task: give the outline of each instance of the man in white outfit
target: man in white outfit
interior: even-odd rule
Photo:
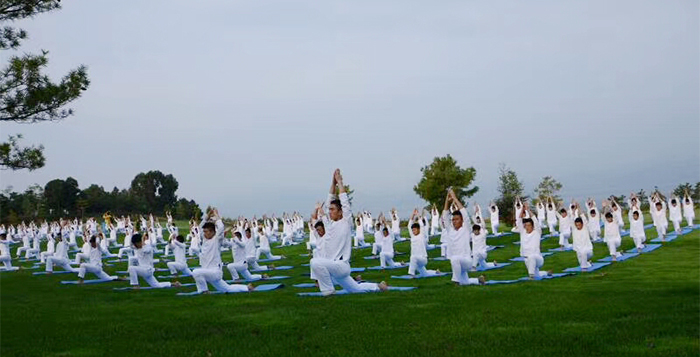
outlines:
[[[182,272],[186,276],[191,276],[192,272],[189,268],[187,263],[185,239],[182,235],[178,235],[175,237],[171,236],[169,240],[169,246],[172,251],[176,261],[166,263],[172,276]]]
[[[352,248],[352,213],[340,170],[336,169],[334,173],[328,199],[329,217],[322,218],[326,233],[324,237],[324,257],[315,257],[311,260],[310,265],[314,276],[317,280],[322,294],[328,296],[335,293],[334,280],[350,293],[385,290],[389,288],[385,282],[377,283],[358,283],[350,277],[350,260]],[[339,200],[335,198],[336,189],[340,191]]]
[[[138,278],[141,277],[147,282],[150,287],[157,288],[168,288],[172,286],[179,287],[181,283],[177,282],[172,283],[168,282],[159,282],[153,275],[155,271],[153,264],[153,248],[151,244],[147,242],[144,244],[141,234],[136,234],[132,236],[132,244],[135,248],[135,254],[138,261],[138,265],[129,266],[128,271],[130,279],[130,285],[137,290],[139,287],[139,283]]]
[[[95,274],[100,280],[116,280],[118,276],[110,276],[103,271],[102,266],[102,257],[103,249],[100,245],[95,234],[89,238],[90,246],[88,257],[89,258],[88,263],[81,263],[78,271],[79,283],[82,284],[85,276],[88,272]]]
[[[466,285],[485,284],[485,278],[483,275],[478,278],[469,278],[468,272],[472,266],[472,257],[470,245],[470,232],[468,228],[463,225],[464,217],[468,217],[468,212],[459,200],[451,187],[448,191],[443,212],[443,218],[445,229],[448,235],[448,259],[450,259],[452,270],[452,281],[457,285]],[[455,204],[458,210],[451,213],[451,218],[448,223],[448,217],[449,213],[448,209],[450,202]]]
[[[546,276],[551,275],[551,271],[543,272],[539,270],[544,263],[544,259],[541,254],[540,248],[541,234],[541,227],[539,221],[527,210],[527,204],[523,204],[519,217],[516,221],[516,227],[520,234],[520,254],[523,258],[528,272],[528,276],[530,280],[535,280]]]

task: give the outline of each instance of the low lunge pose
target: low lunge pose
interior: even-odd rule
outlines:
[[[460,285],[485,284],[485,278],[483,275],[478,278],[469,278],[468,272],[472,266],[472,257],[470,245],[470,233],[468,228],[463,225],[464,221],[464,217],[468,217],[468,213],[466,209],[457,197],[451,187],[448,191],[443,212],[443,218],[445,229],[448,234],[448,259],[450,259],[452,270],[452,280],[455,284]],[[451,213],[451,218],[448,222],[449,213],[448,209],[451,202],[458,208]]]
[[[590,236],[590,231],[588,225],[588,221],[585,214],[582,213],[578,207],[578,203],[576,203],[576,211],[578,215],[574,220],[574,225],[572,233],[573,243],[573,249],[576,253],[579,264],[582,271],[586,270],[592,266],[590,260],[593,255],[593,247]]]
[[[658,236],[664,242],[668,226],[668,222],[666,214],[666,205],[663,199],[659,193],[655,192],[649,199],[650,207],[649,206],[650,211],[653,221],[653,223],[656,228]]]
[[[310,264],[314,278],[317,279],[321,293],[326,296],[335,293],[334,281],[340,285],[349,292],[359,292],[385,290],[388,288],[386,283],[359,283],[350,277],[350,260],[352,248],[352,238],[351,234],[352,214],[347,194],[340,170],[336,169],[334,173],[328,199],[328,218],[321,217],[325,231],[323,238],[323,256],[312,258]],[[339,199],[335,198],[336,189],[340,192]]]
[[[645,231],[644,226],[644,219],[642,211],[636,206],[632,206],[629,211],[630,231],[630,236],[633,240],[636,248],[639,253],[644,247],[644,243],[646,239]]]
[[[46,258],[46,272],[50,275],[53,271],[54,264],[55,265],[61,266],[64,270],[72,272],[78,272],[78,269],[74,268],[70,266],[70,260],[68,256],[68,250],[69,246],[66,241],[68,236],[67,231],[69,230],[64,226],[62,233],[56,236],[58,242],[56,245],[54,254]]]
[[[181,283],[177,282],[172,283],[168,282],[159,282],[153,275],[155,271],[153,264],[153,253],[154,251],[151,244],[147,241],[151,238],[147,238],[145,243],[140,234],[136,234],[132,236],[132,244],[135,248],[135,254],[138,261],[138,265],[130,266],[128,270],[131,286],[137,289],[139,288],[139,284],[138,280],[139,276],[143,278],[151,288],[168,288],[172,286],[179,287]]]
[[[693,222],[695,217],[693,201],[689,194],[687,190],[686,190],[684,195],[683,202],[683,214],[687,222],[687,226],[689,227],[693,227]]]
[[[88,256],[89,258],[89,262],[80,264],[78,271],[79,282],[82,283],[87,272],[94,273],[100,280],[116,280],[118,276],[111,276],[105,273],[102,268],[102,258],[103,250],[98,241],[97,236],[94,235],[89,238],[90,246]]]
[[[411,237],[411,253],[410,262],[407,274],[415,276],[418,270],[418,276],[425,276],[434,275],[440,271],[438,270],[426,270],[425,266],[427,265],[428,259],[426,244],[427,239],[424,232],[426,228],[418,217],[419,214],[417,209],[415,209],[409,222],[410,228],[409,232]]]
[[[524,204],[520,212],[519,218],[516,221],[516,227],[520,234],[520,254],[524,259],[528,274],[530,280],[536,280],[546,276],[551,275],[551,271],[543,272],[539,270],[544,263],[544,259],[541,254],[540,246],[541,236],[541,227],[539,221],[531,214],[527,208],[527,204]]]
[[[604,230],[604,236],[603,240],[607,245],[609,249],[609,253],[613,261],[617,261],[615,260],[622,255],[617,250],[621,243],[620,227],[612,212],[609,211],[605,213]]]
[[[178,235],[175,237],[171,236],[169,242],[169,246],[172,251],[176,261],[166,263],[171,274],[172,275],[176,275],[180,272],[182,272],[184,276],[191,276],[192,272],[189,268],[187,263],[185,239],[182,235]]]
[[[683,219],[681,205],[679,199],[674,195],[672,195],[669,200],[668,206],[669,212],[669,218],[674,226],[674,230],[676,234],[681,234],[681,224]]]

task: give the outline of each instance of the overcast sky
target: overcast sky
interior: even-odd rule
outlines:
[[[177,194],[219,207],[226,216],[312,209],[314,201],[325,197],[334,168],[342,168],[346,181],[356,189],[355,209],[383,210],[395,206],[404,212],[421,203],[411,188],[420,180],[420,169],[435,157],[450,154],[463,166],[475,166],[480,192],[473,198],[485,203],[495,196],[499,162],[506,163],[520,175],[529,193],[544,175],[552,175],[564,184],[564,197],[602,196],[657,186],[667,191],[681,182],[700,180],[700,104],[699,7],[697,1],[389,1],[80,1],[65,1],[62,10],[17,23],[30,34],[21,51],[50,50],[48,73],[56,79],[81,63],[87,65],[92,86],[72,105],[77,114],[62,122],[27,125],[1,124],[2,136],[24,133],[24,143],[45,144],[46,167],[35,171],[1,172],[2,185],[22,190],[31,184],[73,176],[83,189],[92,183],[124,189],[138,172],[155,169],[174,174],[181,186]]]

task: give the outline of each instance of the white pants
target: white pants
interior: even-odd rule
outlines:
[[[621,237],[617,237],[612,239],[608,239],[606,242],[608,246],[609,250],[610,256],[614,256],[617,257],[621,255],[617,250],[621,243]]]
[[[190,245],[188,252],[189,255],[192,256],[198,256],[200,252],[200,246]]]
[[[268,259],[279,259],[282,257],[280,256],[276,256],[272,254],[270,248],[263,248],[261,247],[256,249],[256,260],[260,260],[260,256],[264,254],[267,258]],[[313,249],[308,247],[310,247],[310,243],[307,243],[307,248],[311,250]]]
[[[557,233],[555,228],[556,222],[557,221],[549,221],[548,219],[547,225],[548,223],[549,233],[551,234],[555,234]]]
[[[471,266],[475,269],[479,270],[483,270],[490,267],[494,267],[495,265],[494,263],[490,263],[486,262],[487,254],[486,250],[482,252],[473,252],[472,262],[473,266]]]
[[[320,291],[325,295],[332,294],[335,290],[333,283],[334,280],[346,290],[351,293],[374,291],[380,290],[377,283],[357,283],[350,275],[350,266],[348,262],[342,261],[335,261],[324,258],[313,258],[310,262],[311,268],[319,284]]]
[[[441,249],[441,257],[446,257],[446,256],[448,245],[447,243],[441,243],[440,247]]]
[[[688,227],[692,227],[693,225],[694,216],[685,216],[687,223]]]
[[[74,268],[70,266],[70,261],[67,259],[58,258],[53,256],[51,256],[47,258],[46,263],[46,269],[44,269],[48,272],[53,272],[53,267],[54,265],[61,266],[64,270],[72,272],[78,272],[78,269]]]
[[[438,231],[438,226],[432,225],[434,226],[431,226],[430,232],[430,236],[434,236],[438,234],[437,229]]]
[[[228,269],[232,276],[233,280],[237,280],[240,279],[239,273],[243,278],[243,279],[247,281],[258,280],[262,278],[262,275],[258,274],[251,274],[249,270],[248,271],[248,266],[247,262],[237,263],[234,262],[227,265],[227,269]]]
[[[31,249],[29,246],[21,246],[23,247],[19,247],[16,252],[16,257],[19,258],[23,252],[26,252]]]
[[[80,264],[81,259],[85,260],[89,260],[89,255],[84,253],[79,253],[81,252],[77,253],[76,254],[75,261],[74,259],[75,264]]]
[[[410,261],[408,272],[409,275],[415,275],[417,269],[418,273],[418,276],[424,276],[437,273],[435,270],[426,270],[425,266],[426,267],[428,260],[426,257],[421,257],[411,256]]]
[[[10,255],[1,255],[0,258],[0,262],[3,263],[6,269],[12,269],[13,267],[11,262],[11,258],[12,259]]]
[[[565,248],[569,248],[571,245],[569,241],[569,239],[571,236],[571,231],[562,232],[560,233],[559,240],[559,245],[565,247]]]
[[[240,284],[227,284],[222,278],[223,274],[220,268],[215,268],[211,269],[205,268],[198,268],[191,273],[195,280],[198,292],[203,292],[208,291],[208,283],[212,285],[217,291],[224,292],[248,292],[248,286]]]
[[[372,247],[372,255],[376,255],[380,252],[382,247],[381,243],[375,242]]]
[[[354,246],[357,247],[361,245],[365,245],[365,239],[364,235],[361,236],[355,235],[354,240]]]
[[[26,259],[30,259],[33,255],[34,256],[37,258],[39,258],[39,254],[40,250],[37,248],[31,248],[27,250],[25,256]]]
[[[281,245],[285,246],[287,245],[291,245],[293,242],[293,235],[289,234],[287,234],[283,236]]]
[[[479,284],[478,279],[468,277],[468,272],[472,265],[472,261],[471,257],[467,256],[454,256],[450,258],[452,270],[452,281],[460,284],[461,285],[468,285]]]
[[[589,233],[592,241],[595,242],[599,241],[600,239],[600,229],[590,229],[589,227]]]
[[[192,272],[188,267],[186,263],[170,262],[167,263],[168,268],[170,271],[171,275],[174,275],[181,271],[185,276],[191,276]]]
[[[385,267],[387,266],[392,267],[397,265],[393,260],[394,256],[394,253],[381,252],[380,255],[380,265],[381,267]]]
[[[149,286],[156,288],[167,288],[171,287],[171,282],[160,282],[155,278],[153,274],[155,270],[151,267],[137,266],[132,266],[128,268],[128,272],[130,277],[130,284],[133,286],[139,286],[138,277],[140,276],[146,281]]]
[[[645,234],[638,235],[636,234],[631,234],[631,238],[633,239],[635,246],[638,249],[642,249],[644,246],[644,244],[643,244],[645,240],[646,239]]]
[[[539,255],[533,255],[525,257],[524,261],[529,275],[531,277],[537,278],[548,275],[546,272],[540,272],[539,270],[542,266],[544,264],[544,260],[542,256],[538,254]]]
[[[257,262],[257,258],[253,256],[247,256],[246,259],[248,266],[253,270],[265,270],[266,268],[261,267]]]
[[[656,226],[657,233],[659,238],[664,238],[666,234],[667,228],[667,223],[665,222]]]
[[[593,251],[589,249],[587,249],[580,251],[576,251],[578,261],[581,268],[584,269],[589,268],[591,265],[589,261],[592,257],[593,255]]]
[[[110,276],[104,272],[101,266],[91,264],[87,263],[81,263],[78,272],[78,278],[84,279],[87,272],[95,274],[99,278],[97,279],[105,280],[109,279],[114,280],[118,278],[115,276]]]
[[[672,220],[673,226],[674,226],[674,230],[676,233],[680,233],[681,231],[681,224],[682,220]]]
[[[314,243],[308,242],[306,243],[307,249],[307,250],[312,251],[316,249],[316,244]],[[269,254],[268,256],[268,259],[272,259],[274,258],[269,258]]]
[[[497,221],[491,223],[492,234],[494,235],[498,235],[499,222]]]
[[[46,262],[46,258],[53,255],[53,253],[47,252],[45,251],[40,253],[40,263],[44,263]]]
[[[133,252],[132,248],[128,247],[122,247],[124,248],[120,248],[118,253],[117,256],[118,260],[119,258],[120,260],[125,253],[127,256],[130,256]]]

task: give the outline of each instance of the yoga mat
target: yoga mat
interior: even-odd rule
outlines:
[[[583,272],[585,273],[594,271],[606,266],[610,265],[612,263],[604,263],[596,262],[591,264],[593,265],[585,270],[582,270],[580,266],[576,267],[570,268],[565,269],[564,272],[568,272],[573,273]]]
[[[516,280],[490,280],[486,281],[486,285],[491,285],[506,284],[510,284],[519,282],[522,281],[518,279]]]
[[[277,280],[286,279],[290,278],[290,276],[269,276],[271,277],[249,280],[244,280],[240,279],[236,280],[226,280],[225,282],[230,284],[233,283],[240,283],[247,282],[247,283],[259,281]]]
[[[565,273],[556,273],[549,276],[536,277],[534,280],[535,281],[545,280],[558,278],[566,276],[572,275],[572,273],[567,272]],[[529,277],[524,277],[519,279],[519,280],[524,281],[531,281]]]
[[[635,249],[635,253],[627,253],[620,255],[622,256],[617,257],[617,262],[621,262],[635,257],[639,255]],[[612,257],[609,256],[602,259],[598,260],[598,262],[613,262]]]
[[[386,266],[388,267],[383,268],[380,266],[369,267],[368,269],[371,270],[391,270],[396,269],[407,268],[408,266],[408,264],[403,264],[405,265],[398,265],[391,267]]]
[[[517,257],[510,259],[510,261],[517,262],[523,262],[524,260],[524,258],[522,257]],[[540,254],[544,257],[549,256],[555,254],[552,252],[545,252]]]
[[[302,284],[297,284],[293,285],[294,287],[299,288],[315,288],[316,286],[316,284],[314,283],[300,283]]]
[[[431,244],[430,244],[426,247],[426,251],[429,251],[439,248],[439,245]]]
[[[94,280],[84,280],[83,284],[92,284],[103,283],[107,282],[118,281],[117,279],[98,279]],[[64,284],[68,284],[79,285],[79,281],[75,280],[77,281],[62,281],[59,283]]]
[[[682,228],[680,235],[684,235],[689,233],[692,232],[693,228],[689,227],[686,227]]]
[[[0,272],[8,272],[20,270],[20,268],[18,267],[13,267],[9,269],[4,267],[2,267],[1,269],[0,267]],[[31,269],[35,269],[33,268],[28,268]],[[26,267],[25,269],[27,269]]]
[[[51,274],[45,271],[41,272],[34,272],[31,274],[36,275],[48,275],[67,274],[76,274],[75,272],[65,271],[66,270],[63,270],[59,271],[55,271]]]
[[[653,251],[661,247],[663,245],[659,244],[648,244],[642,249],[642,253],[648,253]],[[635,253],[637,252],[636,248],[634,249],[628,250],[627,253]]]
[[[369,248],[372,246],[369,244],[365,245],[359,246],[354,246],[352,249],[358,250],[368,248]]]
[[[503,248],[506,246],[504,245],[498,245],[494,246],[487,246],[487,252],[492,251],[496,249]]]
[[[264,285],[259,285],[254,288],[253,292],[261,292],[275,290],[284,287],[284,284],[262,284]],[[183,293],[177,293],[176,296],[195,296],[200,295],[202,294],[197,291],[193,291],[195,292]],[[234,293],[230,293],[215,291],[209,293],[212,295],[228,294],[232,294]]]
[[[678,236],[674,233],[670,234],[665,237],[665,242],[669,242],[670,242],[678,238]],[[661,238],[657,238],[653,239],[649,242],[658,243],[663,243],[664,241],[661,240]]]
[[[440,277],[450,275],[447,273],[442,272],[438,273],[420,276],[418,275],[414,276],[410,275],[392,276],[391,277],[391,278],[396,279],[408,280],[417,279],[431,278],[436,277]]]
[[[449,259],[445,257],[437,257],[435,258],[430,258],[430,260],[437,261],[449,261]]]
[[[23,259],[18,259],[17,261],[22,263],[29,262],[39,262],[39,259],[29,258],[31,259],[27,259],[21,258]]]
[[[503,268],[503,267],[511,265],[513,263],[498,263],[494,266],[475,270],[477,271],[477,272],[493,270]]]
[[[309,257],[309,254],[307,253],[305,254],[299,254],[300,257]]]
[[[308,263],[304,263],[306,264],[301,264],[302,267],[310,267],[310,264]]]
[[[654,225],[652,224],[648,224],[644,226],[645,231],[646,229],[650,229],[654,227]]]
[[[151,286],[141,287],[137,289],[131,286],[127,287],[115,288],[112,289],[115,291],[132,291],[147,290],[168,289],[168,288],[156,288]],[[194,286],[197,284],[195,283],[188,283],[186,284],[182,284],[181,287],[185,287]],[[174,288],[176,287],[172,286],[170,288]]]
[[[354,272],[363,272],[367,269],[363,267],[351,267],[351,273]]]
[[[498,233],[497,235],[491,234],[487,235],[487,238],[494,238],[507,236],[515,234],[512,232],[504,232],[502,233]]]
[[[276,261],[284,259],[285,258],[280,257],[278,258],[268,259],[264,259],[256,260],[259,262],[269,262]]]
[[[155,267],[154,272],[169,272],[169,269],[163,268],[156,268]],[[128,271],[116,271],[117,274],[129,274]]]
[[[562,252],[573,251],[573,246],[567,248],[566,247],[562,249],[563,248],[557,247],[559,248],[552,248],[547,251],[550,252],[554,253],[558,252]]]
[[[156,278],[163,279],[174,279],[178,278],[191,277],[191,275],[181,274],[183,275],[169,275],[155,276]]]
[[[278,266],[273,269],[269,268],[267,269],[251,270],[251,272],[263,272],[279,270],[288,270],[293,269],[293,266]]]
[[[379,256],[377,255],[370,255],[372,256],[367,256],[363,258],[366,260],[370,260],[379,259]]]
[[[107,260],[108,263],[113,263],[128,262],[129,259],[128,258],[124,258],[122,259],[117,259],[111,260]]]
[[[323,297],[324,295],[320,292],[311,292],[309,293],[297,293],[298,296],[313,297]],[[407,291],[416,289],[416,287],[389,287],[388,290],[391,291]],[[345,290],[338,290],[332,295],[336,295],[359,294],[368,293],[370,292],[366,292],[350,293]],[[378,291],[372,291],[373,293],[376,292],[380,292]]]

